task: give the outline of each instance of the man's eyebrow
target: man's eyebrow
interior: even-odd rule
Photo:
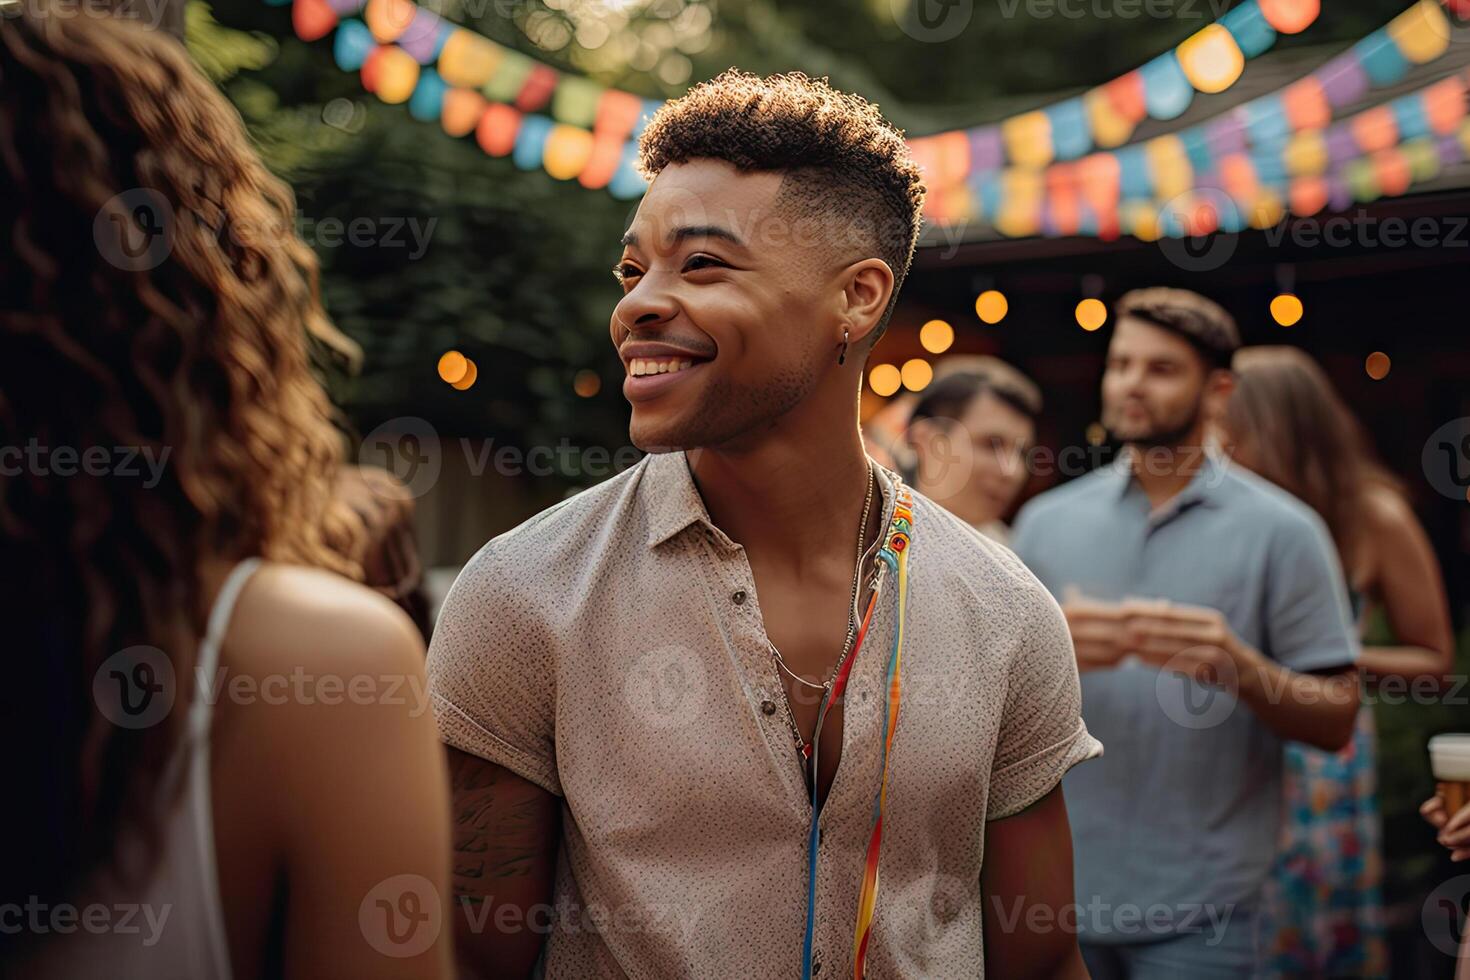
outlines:
[[[744,241],[732,231],[717,225],[700,225],[696,226],[682,226],[673,232],[671,245],[690,238],[706,237],[723,239],[739,247],[745,247]],[[638,245],[638,236],[630,230],[621,237],[620,244],[626,247]]]

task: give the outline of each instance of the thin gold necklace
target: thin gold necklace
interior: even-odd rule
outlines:
[[[847,632],[842,653],[827,680],[820,684],[811,682],[792,671],[785,663],[780,651],[768,637],[768,645],[780,670],[795,681],[808,688],[826,691],[850,652],[857,628],[855,617],[868,526],[876,481],[869,463],[867,485],[863,510],[857,537],[857,551],[850,596]],[[792,716],[793,730],[800,744],[801,738]]]

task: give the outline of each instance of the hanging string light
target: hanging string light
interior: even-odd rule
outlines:
[[[1282,293],[1275,296],[1270,303],[1270,313],[1276,323],[1283,327],[1291,327],[1300,321],[1304,312],[1304,307],[1299,297],[1290,293]]]
[[[874,393],[882,397],[888,397],[897,392],[902,383],[901,373],[898,367],[891,364],[878,364],[871,369],[869,375],[869,385]]]
[[[1008,301],[1004,293],[996,289],[987,289],[979,294],[976,300],[975,307],[977,315],[983,322],[992,325],[1000,323],[1008,313]]]
[[[1077,323],[1086,331],[1093,332],[1099,329],[1105,324],[1107,317],[1107,310],[1105,305],[1098,299],[1090,297],[1082,300],[1077,304],[1074,313]]]
[[[921,327],[919,336],[921,344],[925,350],[933,354],[941,354],[950,348],[953,343],[955,335],[953,327],[947,322],[941,319],[935,319],[927,322]]]
[[[933,369],[929,362],[921,358],[914,358],[905,362],[900,373],[902,383],[905,388],[915,392],[923,390],[933,379]]]

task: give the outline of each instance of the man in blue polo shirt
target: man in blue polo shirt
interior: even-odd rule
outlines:
[[[1281,806],[1282,742],[1289,738],[1332,750],[1350,738],[1358,703],[1355,639],[1342,575],[1326,529],[1308,506],[1204,449],[1204,421],[1229,395],[1233,379],[1227,365],[1239,342],[1235,321],[1217,304],[1188,291],[1157,288],[1132,291],[1119,300],[1102,383],[1103,423],[1124,448],[1117,461],[1034,499],[1018,518],[1013,547],[1064,606],[1082,674],[1083,716],[1088,728],[1109,747],[1101,761],[1074,770],[1063,780],[1074,836],[1078,923],[1085,958],[1094,980],[1249,977],[1258,961],[1254,903],[1274,857]]]

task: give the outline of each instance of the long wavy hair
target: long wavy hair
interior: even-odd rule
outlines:
[[[206,562],[254,556],[357,574],[349,559],[359,529],[331,501],[331,480],[344,452],[330,406],[308,363],[306,330],[325,321],[317,294],[315,257],[293,231],[293,194],[260,163],[233,108],[194,67],[178,41],[82,5],[27,0],[0,28],[0,349],[0,538],[7,583],[0,588],[9,675],[2,691],[9,816],[21,820],[0,844],[0,901],[60,898],[92,873],[116,868],[119,837],[135,828],[156,854],[161,776],[179,741],[207,604],[200,570]],[[170,659],[180,692],[166,722],[135,730],[111,724],[92,696],[94,674],[110,654],[137,645],[156,646]]]
[[[1387,489],[1402,494],[1402,485],[1378,460],[1360,423],[1337,394],[1322,367],[1305,352],[1291,346],[1255,346],[1238,350],[1233,363],[1237,383],[1226,408],[1225,430],[1258,473],[1317,510],[1331,532],[1344,567],[1350,575],[1359,556],[1366,494],[1375,489]]]

